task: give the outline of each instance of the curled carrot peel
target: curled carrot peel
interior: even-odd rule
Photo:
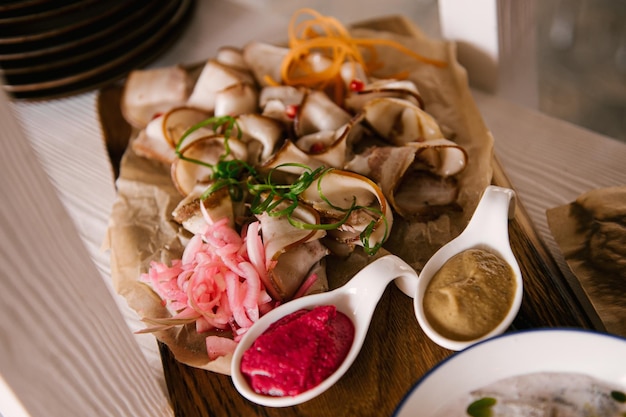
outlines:
[[[384,64],[378,57],[376,47],[391,47],[421,62],[439,67],[445,67],[447,62],[429,58],[415,52],[399,43],[389,39],[355,38],[351,36],[346,28],[335,18],[323,15],[314,10],[306,8],[295,12],[291,19],[288,30],[288,39],[289,51],[281,64],[281,72],[282,82],[287,85],[301,86],[319,89],[332,88],[337,96],[343,92],[340,76],[342,65],[347,62],[352,66],[352,72],[356,74],[356,67],[360,66],[368,74],[382,68]],[[317,53],[317,59],[325,59],[325,64],[314,67]],[[408,73],[396,74],[396,78],[406,77]]]

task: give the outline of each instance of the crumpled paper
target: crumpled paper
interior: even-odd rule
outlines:
[[[569,267],[578,280],[608,331],[626,337],[626,185],[593,190],[585,193],[569,204],[553,208],[547,211],[548,224],[557,243]]]
[[[420,32],[410,37],[363,29],[354,30],[354,36],[391,38],[428,57],[448,61],[446,69],[422,64],[394,50],[381,50],[381,55],[387,64],[387,73],[410,70],[410,77],[417,85],[426,104],[426,110],[438,120],[444,134],[466,149],[470,159],[467,168],[458,178],[460,183],[459,203],[462,209],[427,223],[408,223],[395,215],[393,230],[385,249],[399,256],[420,271],[428,258],[440,247],[463,230],[472,214],[484,189],[491,183],[493,140],[485,125],[471,96],[465,71],[456,61],[454,43],[430,40]],[[117,183],[118,195],[112,210],[107,240],[111,255],[111,269],[114,288],[141,317],[170,317],[160,298],[146,284],[139,281],[141,273],[146,272],[151,261],[167,262],[180,256],[188,238],[178,225],[171,220],[171,212],[181,198],[171,183],[169,167],[137,156],[129,147],[122,159]],[[181,327],[155,333],[156,337],[168,346],[178,361],[191,366],[229,375],[230,356],[210,362],[207,356],[204,338],[207,334],[198,335],[192,325]],[[332,289],[342,285],[360,269],[374,260],[358,250],[347,259],[329,258],[329,283]],[[381,250],[378,256],[388,252]]]

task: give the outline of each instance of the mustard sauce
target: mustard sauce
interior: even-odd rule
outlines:
[[[435,330],[447,338],[460,341],[476,339],[486,334],[498,325],[505,317],[512,306],[517,286],[513,270],[504,260],[492,253],[481,249],[471,249],[460,253],[449,259],[435,275],[427,287],[423,302],[425,316]]]

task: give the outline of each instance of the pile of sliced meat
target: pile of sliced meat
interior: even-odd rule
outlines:
[[[439,212],[455,203],[458,192],[455,176],[465,168],[467,161],[466,151],[444,136],[436,120],[425,111],[420,93],[414,83],[406,80],[369,78],[354,62],[341,70],[346,93],[338,100],[323,91],[281,84],[280,65],[288,49],[254,41],[242,48],[221,48],[215,58],[193,68],[174,67],[133,71],[125,84],[122,107],[124,116],[137,132],[131,146],[137,154],[170,166],[173,184],[181,195],[180,202],[172,214],[173,219],[192,234],[202,233],[208,224],[226,218],[230,228],[239,229],[258,220],[263,243],[267,273],[261,274],[264,286],[274,300],[287,300],[307,292],[326,289],[324,258],[330,253],[346,254],[358,246],[378,247],[392,232],[394,214],[413,221],[436,218]],[[289,218],[262,213],[252,215],[248,199],[237,200],[224,188],[200,199],[210,185],[213,166],[224,159],[243,161],[263,175],[271,175],[271,182],[288,184],[304,173],[323,167],[324,173],[299,194],[299,204]],[[189,128],[208,119],[223,116],[232,117],[235,122],[232,133],[204,126],[181,138]],[[323,69],[327,63],[322,55],[311,54],[311,66]]]

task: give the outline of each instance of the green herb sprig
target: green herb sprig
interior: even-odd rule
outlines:
[[[375,245],[370,245],[370,239],[377,223],[372,220],[360,234],[360,239],[367,254],[376,254],[388,236],[388,223],[385,214],[375,208],[356,205],[356,196],[349,207],[339,207],[331,203],[321,189],[321,178],[334,169],[322,166],[314,169],[300,163],[285,163],[271,169],[265,178],[261,177],[253,167],[244,161],[237,159],[227,159],[231,153],[228,141],[236,128],[237,139],[241,139],[242,133],[235,118],[230,116],[208,118],[190,127],[181,137],[175,147],[176,154],[179,159],[207,167],[211,169],[211,184],[200,197],[202,201],[221,188],[228,187],[231,198],[235,201],[242,201],[247,193],[253,196],[250,206],[252,214],[266,213],[271,216],[285,216],[292,226],[306,230],[334,230],[345,224],[355,210],[363,209],[371,212],[383,219],[385,230],[384,238]],[[215,164],[185,156],[181,150],[186,139],[194,132],[209,125],[216,134],[220,130],[224,137],[225,153],[219,157],[219,161]],[[317,180],[317,190],[321,199],[334,209],[343,213],[342,218],[333,223],[314,224],[301,221],[295,217],[294,212],[301,203],[300,195]],[[274,173],[282,167],[292,167],[301,168],[302,172],[297,179],[290,184],[275,183],[273,179]]]
[[[177,143],[175,148],[175,152],[178,158],[182,160],[204,166],[210,168],[212,172],[210,179],[212,183],[199,198],[204,201],[211,193],[227,186],[231,197],[234,201],[242,201],[245,195],[245,191],[242,185],[241,178],[245,176],[259,177],[254,167],[239,159],[227,159],[231,152],[228,141],[232,134],[235,128],[237,132],[237,139],[241,139],[242,132],[235,118],[231,116],[222,116],[218,117],[212,117],[202,121],[190,127],[181,137]],[[221,130],[224,137],[224,143],[225,153],[220,156],[217,164],[210,164],[208,162],[185,156],[181,149],[186,139],[194,132],[206,126],[211,126],[212,130],[216,133]]]

